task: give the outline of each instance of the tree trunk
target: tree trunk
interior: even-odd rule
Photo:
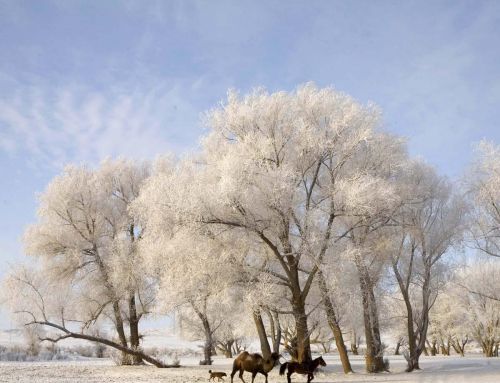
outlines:
[[[231,358],[233,357],[232,348],[234,343],[235,343],[234,339],[231,339],[224,342],[218,342],[217,347],[219,350],[223,352],[225,357],[227,358]]]
[[[495,341],[491,339],[486,339],[481,342],[483,350],[485,357],[491,357],[495,356],[495,352],[496,346],[497,346]]]
[[[429,350],[430,350],[430,354],[431,356],[435,356],[437,352],[436,345],[436,340],[433,340],[431,344],[427,339],[426,341],[427,345]],[[427,351],[427,348],[426,349]]]
[[[199,363],[202,365],[212,365],[212,360],[211,358],[214,345],[212,336],[212,332],[210,324],[207,317],[205,313],[206,311],[206,297],[203,307],[204,305],[204,310],[200,311],[194,302],[190,302],[193,309],[199,318],[202,324],[205,338],[205,342],[203,347],[204,359]]]
[[[381,341],[376,302],[373,290],[374,288],[368,271],[364,265],[362,265],[362,260],[358,259],[357,258],[356,263],[358,270],[362,295],[363,314],[365,330],[366,348],[365,360],[367,372],[371,373],[382,372],[386,370],[386,369],[383,359],[383,350]]]
[[[213,352],[213,343],[212,332],[210,326],[210,325],[206,316],[203,316],[203,319],[202,319],[205,337],[205,343],[203,348],[204,354],[204,359],[201,364],[207,365],[211,365],[212,361],[211,357]]]
[[[275,353],[279,354],[280,345],[282,336],[281,326],[279,318],[279,314],[275,311],[267,310],[271,326],[272,345],[272,349],[273,353]]]
[[[265,359],[270,358],[271,354],[271,350],[267,336],[266,330],[262,319],[261,314],[259,308],[253,312],[253,316],[257,331],[259,338],[262,355]]]
[[[351,353],[352,351],[353,355],[359,355],[359,351],[358,348],[360,341],[356,333],[357,332],[353,330],[352,332],[351,349]]]
[[[234,344],[232,350],[233,348],[233,354],[237,354],[236,355],[243,351],[245,348],[245,346],[241,343],[243,343],[241,339],[235,339]]]
[[[463,357],[465,356],[465,347],[468,342],[468,337],[464,337],[466,338],[464,340],[463,338],[459,340],[457,339],[453,339],[451,340],[451,344],[455,351]]]
[[[308,329],[307,316],[305,311],[305,307],[304,303],[301,298],[299,299],[294,299],[293,308],[293,314],[295,321],[296,330],[297,350],[297,361],[300,363],[312,360],[311,359],[310,336]]]
[[[129,305],[129,316],[130,338],[130,348],[139,350],[140,345],[139,321],[137,314],[135,296],[135,292],[130,292]],[[142,358],[136,354],[133,358],[133,365],[139,365],[143,364]]]
[[[113,309],[115,320],[115,326],[118,336],[120,344],[125,348],[129,348],[128,347],[127,339],[125,333],[123,320],[120,309],[119,302],[117,300],[113,302]],[[121,364],[123,365],[127,365],[131,364],[129,354],[123,351],[122,353]]]
[[[348,356],[341,329],[339,325],[333,305],[329,296],[327,287],[325,279],[323,274],[320,270],[318,273],[318,278],[320,290],[325,312],[326,312],[328,324],[332,331],[334,337],[341,361],[343,369],[345,374],[353,372]]]
[[[394,355],[400,355],[399,349],[400,350],[401,343],[399,340],[396,345],[395,352],[394,350]]]

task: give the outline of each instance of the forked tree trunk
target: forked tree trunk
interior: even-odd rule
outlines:
[[[451,340],[451,344],[456,353],[462,356],[463,358],[465,355],[465,347],[469,340],[466,336],[464,340],[463,338],[459,340],[457,339],[453,339]]]
[[[268,318],[269,316],[271,334],[272,346],[272,352],[279,354],[280,345],[282,336],[281,326],[279,318],[279,314],[275,311],[267,310]]]
[[[430,267],[433,265],[424,259],[425,272],[424,275],[424,281],[422,287],[422,302],[421,315],[416,331],[412,304],[409,291],[412,272],[413,262],[415,255],[416,247],[412,245],[410,260],[406,277],[404,279],[398,268],[398,259],[392,261],[392,267],[400,288],[400,291],[403,297],[406,309],[407,315],[408,352],[405,353],[405,358],[407,362],[407,372],[420,369],[419,364],[419,359],[425,348],[427,333],[429,322],[429,315],[430,306],[429,302],[430,296]]]
[[[320,290],[325,312],[326,312],[328,324],[332,331],[334,337],[341,361],[343,369],[345,374],[352,372],[352,368],[349,360],[341,329],[339,325],[333,305],[328,294],[328,291],[325,279],[323,274],[320,270],[318,273],[318,278]]]
[[[233,340],[235,339],[231,339],[224,342],[218,342],[217,348],[225,354],[223,355],[227,358],[231,358],[233,357],[232,348],[235,341]]]
[[[433,342],[426,341],[428,345],[428,347],[430,351],[430,355],[432,356],[436,356],[438,350],[437,349],[436,344],[437,346],[437,342],[434,338],[432,341]]]
[[[498,350],[495,340],[491,339],[486,339],[481,341],[481,344],[485,357],[494,357],[496,353],[495,350]]]
[[[450,356],[450,350],[451,346],[449,341],[448,339],[448,343],[443,339],[441,339],[441,343],[440,346],[442,355],[446,356]]]

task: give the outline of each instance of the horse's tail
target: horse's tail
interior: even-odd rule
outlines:
[[[280,366],[280,370],[279,373],[280,375],[284,375],[285,372],[287,368],[288,364],[288,362],[286,362]]]

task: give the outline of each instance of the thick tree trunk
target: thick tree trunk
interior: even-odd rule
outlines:
[[[113,301],[113,309],[115,320],[115,326],[118,336],[120,344],[125,348],[128,348],[127,338],[125,334],[123,319],[120,310],[119,301]],[[131,364],[129,353],[122,351],[121,365],[127,365]]]
[[[341,329],[339,325],[333,305],[328,294],[328,291],[325,279],[323,274],[320,270],[318,273],[318,278],[321,295],[329,326],[332,331],[334,337],[341,361],[343,369],[345,374],[352,372],[352,368],[349,360]]]
[[[270,358],[271,354],[271,350],[268,339],[265,327],[262,319],[261,314],[259,308],[253,312],[253,316],[257,331],[259,338],[262,355],[265,359]]]
[[[307,315],[305,311],[305,305],[301,298],[294,299],[294,301],[292,306],[293,310],[293,314],[295,321],[296,330],[297,350],[297,361],[300,363],[311,360],[310,335],[308,330]]]
[[[383,359],[383,349],[380,334],[377,306],[373,290],[374,288],[368,271],[364,265],[362,265],[362,260],[358,259],[356,263],[358,270],[362,295],[363,315],[365,329],[366,349],[365,360],[367,372],[372,373],[387,371]]]
[[[130,348],[139,350],[140,344],[139,323],[139,319],[137,313],[135,297],[135,292],[130,292],[129,303],[129,316],[130,338]],[[133,356],[133,365],[139,365],[143,364],[142,357],[135,355],[137,356]]]
[[[211,365],[212,361],[211,357],[213,352],[213,343],[212,332],[210,326],[210,325],[206,316],[203,316],[203,317],[202,321],[204,330],[205,338],[205,343],[203,348],[204,354],[204,359],[201,364],[207,365]]]

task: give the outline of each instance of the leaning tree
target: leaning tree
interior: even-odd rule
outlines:
[[[151,311],[155,296],[154,279],[149,276],[142,267],[142,255],[138,249],[143,229],[129,213],[129,206],[138,195],[144,181],[149,175],[149,164],[138,164],[125,160],[103,161],[100,167],[93,169],[82,166],[67,166],[61,175],[54,178],[39,198],[38,221],[27,229],[24,238],[26,253],[35,258],[40,266],[29,273],[11,274],[10,285],[32,295],[33,308],[24,307],[24,303],[13,300],[13,304],[23,306],[21,311],[28,315],[29,323],[47,326],[60,331],[63,335],[50,338],[55,341],[63,338],[72,337],[102,342],[123,352],[122,363],[130,363],[127,353],[132,355],[132,363],[141,363],[143,359],[159,365],[163,364],[143,355],[140,349],[139,321]],[[81,306],[76,313],[62,308],[57,312],[50,311],[43,303],[48,298],[42,292],[49,287],[57,286],[62,291],[71,290],[71,298],[60,302],[69,306],[75,301]],[[113,324],[116,340],[98,339],[91,334],[93,325],[104,318]],[[76,332],[68,323],[80,323],[80,331]],[[34,278],[41,283],[33,283]]]

